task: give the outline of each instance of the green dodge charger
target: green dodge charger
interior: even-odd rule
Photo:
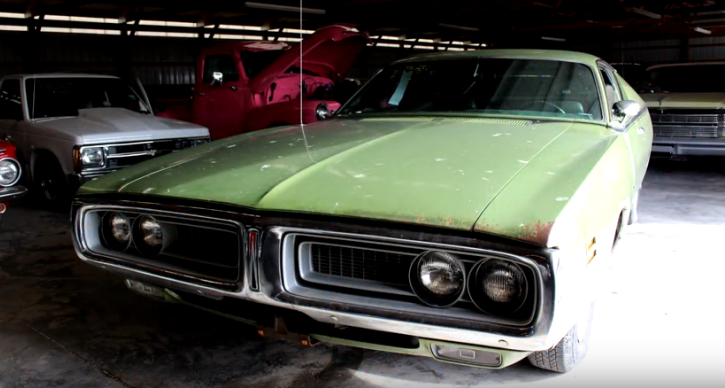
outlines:
[[[130,289],[160,300],[194,306],[255,326],[259,335],[290,340],[311,346],[321,342],[434,358],[440,361],[489,368],[502,368],[526,358],[537,367],[560,372],[570,371],[585,356],[594,311],[598,268],[607,260],[624,226],[636,221],[638,196],[652,149],[652,122],[642,99],[608,64],[591,55],[563,51],[489,50],[463,53],[439,53],[398,61],[379,72],[328,120],[311,125],[278,127],[236,136],[157,158],[86,183],[73,204],[74,244],[82,261],[122,276]]]

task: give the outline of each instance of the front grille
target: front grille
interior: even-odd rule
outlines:
[[[687,127],[681,126],[666,126],[654,125],[654,135],[657,137],[675,137],[698,138],[718,138],[720,130],[717,126],[707,126],[697,127],[691,126]]]
[[[480,260],[508,260],[495,255],[473,253],[462,250],[411,244],[412,245],[301,234],[294,234],[286,238],[285,245],[296,252],[293,259],[296,270],[296,284],[291,287],[302,287],[309,290],[334,292],[340,298],[347,294],[356,297],[375,298],[385,305],[395,301],[423,304],[415,294],[409,280],[411,265],[418,256],[430,250],[441,250],[454,255],[461,261],[467,275]],[[449,314],[464,312],[478,314],[482,313],[472,302],[467,289],[458,301],[448,310]],[[531,318],[535,305],[536,291],[532,290],[521,310],[507,317],[522,322]],[[513,261],[522,269],[531,288],[535,288],[535,273],[533,269],[522,262]],[[433,308],[430,313],[439,314],[442,310]]]
[[[680,138],[718,138],[723,132],[723,117],[721,113],[717,111],[687,110],[663,110],[653,109],[649,112],[653,123],[653,129],[655,137]]]
[[[703,125],[711,124],[718,125],[718,115],[716,114],[703,115],[689,114],[661,114],[654,113],[650,115],[654,124],[705,124]]]
[[[323,275],[379,282],[387,285],[404,287],[408,285],[408,273],[410,265],[416,256],[412,254],[384,251],[379,251],[332,245],[311,243],[310,250],[313,271]]]
[[[189,148],[209,139],[203,138],[196,138],[194,139],[186,138],[180,139],[172,139],[138,143],[110,145],[105,148],[108,155],[105,168],[112,169],[116,169],[130,166],[150,159],[159,156]]]

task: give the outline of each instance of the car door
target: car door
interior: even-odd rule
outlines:
[[[6,140],[16,145],[19,153],[22,151],[23,139],[19,124],[24,118],[23,107],[22,103],[20,79],[12,78],[5,78],[0,85],[0,139]]]
[[[209,52],[200,59],[194,98],[194,113],[195,121],[199,124],[205,126],[209,129],[212,140],[219,139],[241,133],[243,129],[244,121],[248,108],[247,99],[244,95],[249,89],[245,87],[247,82],[243,75],[238,54],[232,50]],[[221,75],[221,82],[215,81],[214,74]]]

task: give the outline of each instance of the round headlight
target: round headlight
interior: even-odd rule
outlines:
[[[109,212],[104,216],[102,233],[107,246],[110,248],[120,250],[125,250],[129,246],[131,239],[131,224],[129,219],[124,214],[116,212]]]
[[[331,117],[331,112],[327,104],[323,103],[320,103],[316,108],[316,118],[319,120],[325,120]]]
[[[522,269],[516,264],[506,261],[490,259],[477,263],[471,271],[470,280],[468,287],[469,295],[476,306],[481,310],[488,313],[505,315],[515,313],[523,304],[526,298],[528,289],[527,281]]]
[[[0,186],[5,186],[3,187],[11,186],[18,182],[20,175],[20,171],[21,171],[19,163],[15,160],[11,158],[6,158],[1,160],[0,161]]]
[[[135,245],[140,252],[146,255],[156,255],[160,253],[164,245],[165,241],[164,230],[157,220],[151,216],[141,216],[135,221],[133,237]]]
[[[411,264],[409,275],[409,281],[414,292],[423,303],[436,307],[449,307],[458,301],[464,292],[466,279],[464,267],[457,257],[447,252],[433,251],[428,251],[417,257]]]

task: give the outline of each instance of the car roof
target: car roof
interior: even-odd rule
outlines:
[[[77,73],[39,73],[35,74],[19,74],[9,75],[4,78],[19,78],[23,79],[44,78],[117,78],[119,77],[108,75],[97,74]]]
[[[428,60],[437,60],[456,59],[469,57],[474,58],[505,58],[528,59],[553,60],[586,64],[591,66],[595,66],[599,58],[590,54],[572,51],[554,50],[509,49],[486,49],[482,50],[461,52],[442,52],[419,55],[398,61],[396,63],[414,62]]]

